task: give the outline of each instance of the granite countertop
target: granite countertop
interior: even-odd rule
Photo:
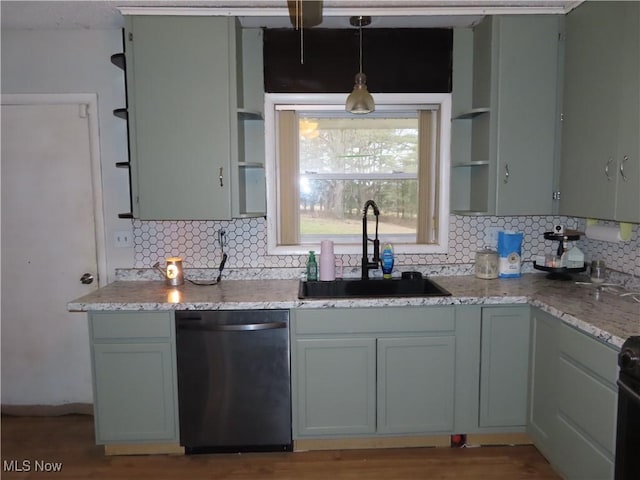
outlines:
[[[186,283],[179,287],[167,287],[163,281],[117,281],[67,304],[68,311],[113,310],[196,310],[359,307],[483,304],[510,304],[527,303],[539,308],[582,330],[616,347],[620,347],[629,336],[640,335],[640,304],[629,297],[620,297],[621,290],[613,288],[598,289],[591,285],[581,285],[571,281],[547,280],[544,274],[526,274],[516,279],[483,280],[470,276],[430,277],[451,293],[451,297],[412,297],[390,298],[326,299],[317,300],[297,299],[299,280],[223,280],[219,285],[203,286]]]

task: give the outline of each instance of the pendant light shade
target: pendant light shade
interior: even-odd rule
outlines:
[[[360,66],[359,73],[356,74],[353,90],[347,98],[345,107],[346,111],[355,114],[366,114],[375,111],[375,104],[372,96],[368,91],[366,84],[366,76],[362,71],[362,26],[369,25],[371,21],[370,17],[355,16],[350,19],[351,24],[359,27],[359,54]]]
[[[355,82],[353,90],[346,100],[346,110],[351,113],[358,114],[365,114],[375,111],[375,106],[374,101],[366,86],[366,75],[362,73],[358,73],[355,77]]]

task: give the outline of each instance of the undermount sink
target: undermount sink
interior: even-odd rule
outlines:
[[[330,281],[300,281],[298,298],[302,299],[315,298],[359,298],[382,297],[415,297],[438,296],[450,296],[450,293],[431,280],[424,278],[418,279],[371,279],[367,280],[355,279],[341,279]]]

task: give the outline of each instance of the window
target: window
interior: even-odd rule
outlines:
[[[321,239],[333,239],[338,253],[356,253],[361,251],[362,209],[366,200],[373,199],[380,209],[379,235],[382,240],[393,242],[397,253],[446,253],[448,228],[448,207],[450,94],[375,94],[376,112],[362,116],[346,113],[344,107],[345,95],[325,94],[267,94],[265,113],[267,144],[267,188],[268,250],[270,254],[303,254],[311,249],[318,249]]]

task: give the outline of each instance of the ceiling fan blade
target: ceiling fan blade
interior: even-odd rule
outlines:
[[[287,0],[287,2],[290,18],[292,25],[297,28],[302,27],[312,27],[320,24],[323,18],[322,14],[323,4],[323,0]]]

